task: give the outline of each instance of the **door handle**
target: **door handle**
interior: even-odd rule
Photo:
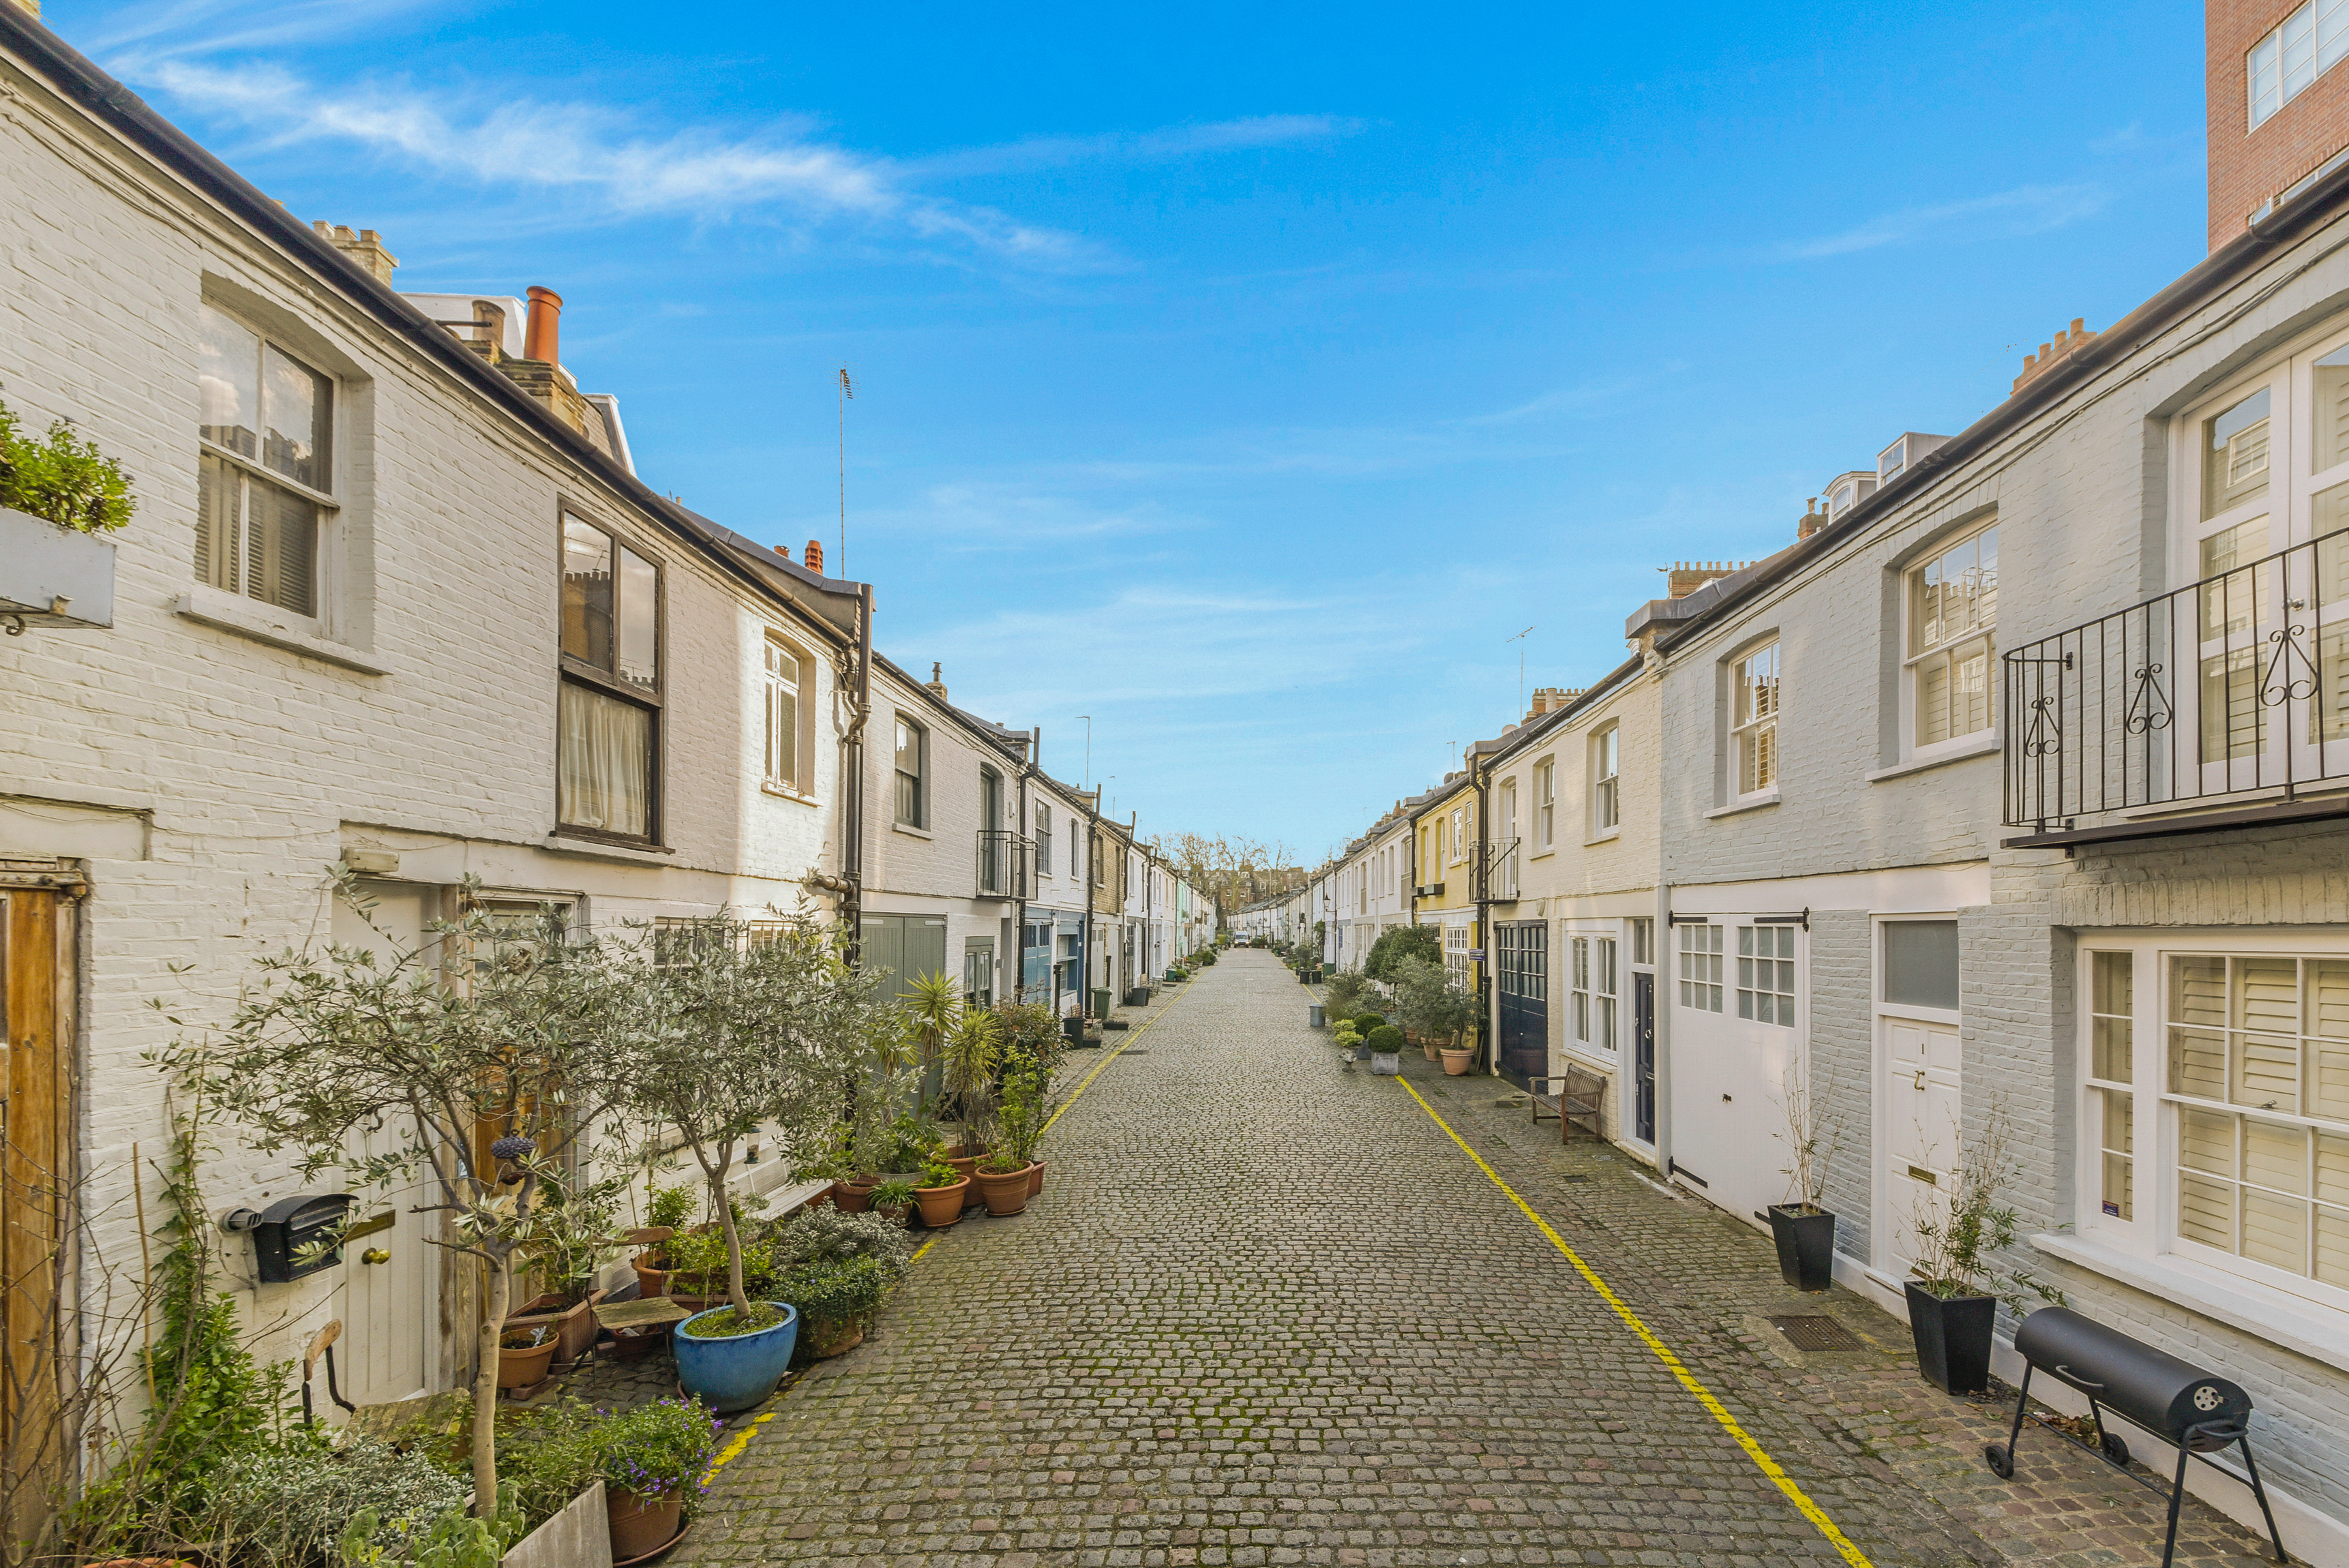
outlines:
[[[1914,1080],[1914,1088],[1919,1091],[1923,1091],[1927,1088],[1925,1068],[1916,1069]]]
[[[364,1264],[380,1264],[389,1261],[390,1255],[388,1249],[378,1247],[366,1249],[362,1253],[359,1261]]]

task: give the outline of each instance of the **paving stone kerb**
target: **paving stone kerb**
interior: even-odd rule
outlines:
[[[1839,1554],[1518,1212],[1392,1081],[1339,1070],[1328,1035],[1305,1026],[1307,995],[1267,954],[1237,952],[1162,1005],[1051,1134],[1049,1191],[1022,1216],[950,1230],[895,1295],[863,1349],[817,1368],[773,1404],[773,1418],[721,1474],[678,1563],[1026,1565],[1569,1563],[1712,1565],[1841,1562]],[[1437,1078],[1421,1089],[1618,1291],[1875,1564],[1940,1565],[2054,1554],[1985,1542],[1887,1451],[1949,1444],[1903,1414],[1906,1387],[1853,1398],[1853,1387],[1900,1376],[1893,1354],[1830,1375],[1790,1372],[1740,1337],[1731,1280],[1755,1282],[1766,1243],[1641,1185],[1609,1151],[1573,1152],[1491,1107],[1492,1082]],[[2065,1507],[2060,1462],[2054,1488],[1991,1500],[2001,1519]],[[1855,1298],[1839,1293],[1835,1309],[1885,1343]]]

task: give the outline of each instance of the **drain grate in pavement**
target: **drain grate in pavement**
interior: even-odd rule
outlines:
[[[1835,1318],[1825,1315],[1783,1315],[1770,1317],[1767,1321],[1784,1335],[1792,1347],[1804,1352],[1833,1352],[1863,1350],[1864,1344]]]

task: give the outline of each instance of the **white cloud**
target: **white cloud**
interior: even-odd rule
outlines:
[[[1841,232],[1785,245],[1780,253],[1783,259],[1815,259],[1940,238],[1961,240],[2024,235],[2046,232],[2096,213],[2110,201],[2110,192],[2099,184],[2074,184],[2052,186],[2031,186],[1955,202],[1905,208],[1877,216]]]
[[[534,186],[577,196],[602,212],[624,216],[669,211],[716,217],[750,208],[778,207],[807,220],[887,223],[925,238],[955,240],[1020,262],[1068,265],[1099,262],[1093,247],[1078,236],[1030,225],[990,209],[943,201],[906,188],[890,161],[781,131],[732,138],[704,128],[643,135],[619,112],[598,106],[502,98],[479,108],[456,96],[378,82],[325,92],[282,67],[262,62],[219,66],[167,56],[129,61],[125,69],[181,100],[233,119],[278,145],[332,139],[350,143],[434,172],[485,184]]]
[[[1134,133],[1115,133],[1087,137],[1039,137],[1000,146],[957,150],[912,161],[904,167],[912,173],[947,177],[999,173],[1061,166],[1083,161],[1160,162],[1219,152],[1329,139],[1353,134],[1364,129],[1364,121],[1335,116],[1288,114],[1257,116]]]

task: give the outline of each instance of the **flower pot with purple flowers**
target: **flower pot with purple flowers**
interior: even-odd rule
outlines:
[[[696,1400],[669,1398],[615,1416],[604,1424],[599,1434],[614,1561],[627,1562],[646,1556],[674,1541],[697,1506],[724,1424]]]

